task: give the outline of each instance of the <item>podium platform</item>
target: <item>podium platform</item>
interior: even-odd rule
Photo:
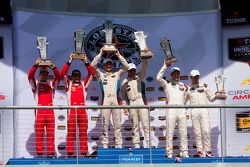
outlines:
[[[59,165],[66,164],[147,164],[154,163],[152,164],[171,163],[176,163],[175,158],[165,158],[165,150],[161,148],[157,148],[149,149],[148,148],[132,149],[125,148],[119,149],[114,148],[104,149],[101,148],[97,150],[97,157],[65,158],[13,158],[9,159],[7,165],[44,165],[48,164],[52,165],[61,164]],[[246,162],[250,163],[250,157],[214,157],[212,158],[182,158],[181,161],[183,163],[223,163],[239,163]]]

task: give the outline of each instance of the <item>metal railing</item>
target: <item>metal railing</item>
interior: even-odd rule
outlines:
[[[226,155],[226,137],[225,135],[226,131],[225,111],[221,109],[233,109],[242,108],[246,109],[250,108],[250,105],[140,105],[134,106],[130,105],[118,106],[87,106],[89,105],[83,106],[63,106],[57,105],[59,106],[1,106],[0,108],[2,113],[1,114],[1,124],[3,123],[2,119],[3,119],[2,115],[5,110],[18,110],[23,109],[27,110],[42,109],[53,109],[57,110],[74,109],[76,110],[81,109],[94,109],[92,110],[101,109],[138,109],[145,108],[149,110],[154,109],[180,109],[180,108],[184,109],[205,108],[215,109],[219,109],[219,113],[220,117],[219,119],[220,125],[219,133],[220,131],[220,145],[221,149],[220,152],[220,156],[222,160],[222,162],[224,162],[224,158]],[[153,157],[151,141],[151,121],[149,121],[150,136],[149,143],[150,141],[149,153],[148,151],[149,157],[149,163],[153,163]],[[2,133],[2,162],[6,159],[4,149],[4,137]],[[150,111],[148,117],[150,118]],[[78,159],[78,153],[77,154],[77,161]],[[14,138],[16,138],[15,135],[14,133]],[[12,157],[6,157],[9,158],[14,158]],[[10,111],[5,111],[8,112]],[[3,127],[2,125],[1,128]],[[77,151],[78,152],[78,148]]]

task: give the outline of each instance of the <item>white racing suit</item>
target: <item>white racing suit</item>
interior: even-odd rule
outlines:
[[[197,151],[203,153],[203,151],[208,152],[212,151],[211,150],[211,142],[210,129],[210,125],[208,109],[204,108],[193,108],[191,112],[191,116],[196,143],[197,149]],[[214,102],[215,100],[215,94],[212,93],[208,88],[206,84],[201,84],[199,85],[192,85],[188,88],[188,92],[186,97],[186,101],[190,101],[191,106],[192,105],[196,105],[207,104],[207,101]]]
[[[188,154],[188,149],[187,132],[186,111],[185,109],[179,109],[175,108],[177,109],[168,109],[166,112],[166,151],[169,158],[171,158],[173,153],[173,138],[176,122],[178,122],[178,126],[180,137],[180,155],[184,157],[189,155]],[[169,82],[163,79],[164,73],[167,68],[168,67],[164,64],[162,68],[160,70],[157,76],[157,80],[164,88],[166,94],[168,98],[168,104],[172,105],[176,104],[179,105],[183,105],[186,94],[186,89],[183,83],[182,82],[178,82],[172,81]]]
[[[143,60],[142,65],[142,69],[137,73],[135,77],[129,77],[123,80],[122,85],[122,97],[123,105],[145,105],[145,84],[141,81],[145,78],[146,72],[146,70],[148,66],[148,61]],[[147,148],[149,145],[149,119],[148,115],[149,113],[148,109],[129,109],[130,117],[132,122],[133,136],[133,143],[138,149],[140,142],[140,125],[139,120],[141,121],[143,130],[144,132],[144,138],[147,144]]]
[[[97,67],[97,65],[101,58],[101,53],[94,58],[94,59],[91,64],[95,70],[96,72],[96,78],[100,80],[100,84],[103,96],[103,105],[109,105],[118,106],[118,96],[120,88],[120,82],[119,80],[122,74],[127,70],[128,66],[127,62],[126,61],[122,56],[118,56],[119,59],[123,67],[118,71],[116,72],[101,72]],[[108,135],[109,129],[110,115],[112,112],[112,117],[114,126],[115,134],[115,147],[117,148],[121,148],[122,146],[121,122],[121,114],[120,109],[102,109],[103,132],[102,137],[102,143],[103,147],[107,146],[109,142],[109,138]]]

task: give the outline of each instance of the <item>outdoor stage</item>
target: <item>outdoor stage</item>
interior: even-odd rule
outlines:
[[[52,165],[87,164],[143,164],[155,164],[153,165],[162,164],[168,164],[177,163],[175,158],[165,158],[165,150],[156,148],[149,150],[151,149],[140,148],[142,149],[131,149],[125,148],[119,149],[115,149],[110,148],[110,149],[97,149],[97,155],[83,158],[84,157],[74,158],[13,158],[9,159],[7,165]],[[250,157],[225,157],[203,158],[194,158],[182,158],[181,161],[182,164],[196,164],[211,163],[215,164],[222,163],[250,163]]]

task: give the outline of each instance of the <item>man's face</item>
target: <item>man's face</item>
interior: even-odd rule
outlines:
[[[113,64],[111,61],[109,61],[105,63],[104,68],[105,66],[105,71],[108,72],[112,72],[112,68]]]
[[[72,74],[72,79],[73,83],[80,83],[81,77],[81,73],[77,72],[76,72]]]
[[[175,81],[179,81],[180,79],[180,71],[176,70],[172,72],[171,75],[172,79]]]
[[[135,77],[136,73],[136,69],[130,69],[132,70],[128,70],[128,77]]]
[[[192,84],[198,84],[199,82],[199,75],[197,75],[193,77],[192,76],[190,77]]]
[[[48,79],[48,75],[49,73],[45,71],[41,71],[43,72],[40,72],[39,77],[40,75],[40,80],[46,82]]]

